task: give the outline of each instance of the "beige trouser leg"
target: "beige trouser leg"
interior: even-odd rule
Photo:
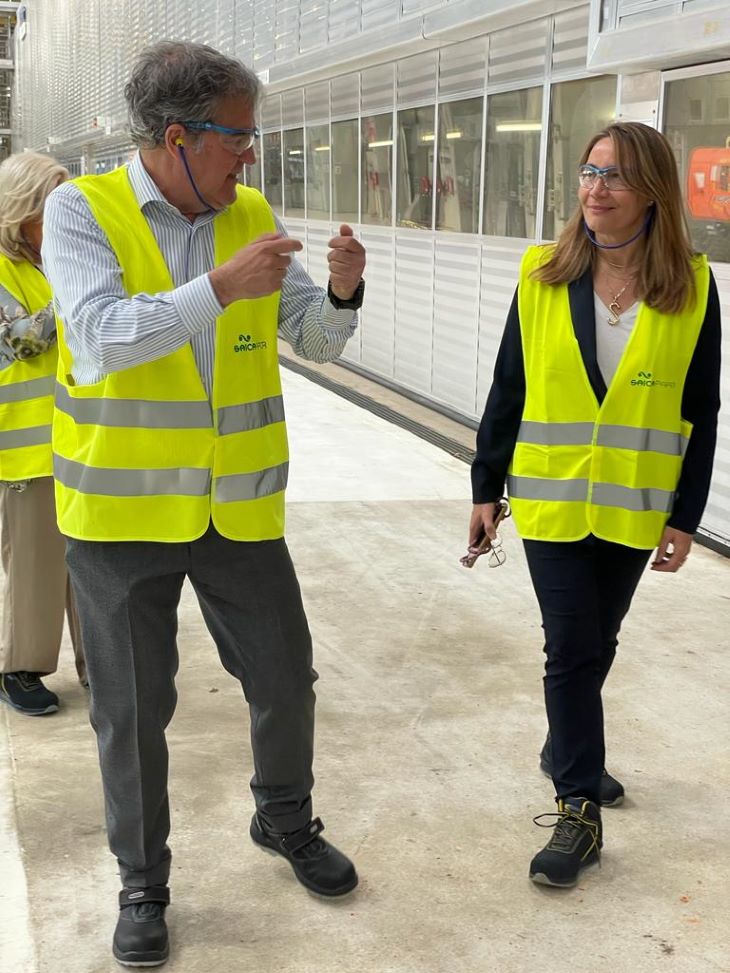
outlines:
[[[0,672],[28,671],[48,675],[56,670],[66,610],[79,678],[86,678],[78,621],[64,561],[65,543],[56,523],[53,481],[50,476],[33,480],[22,493],[0,484],[0,549],[5,577],[3,596],[3,616],[0,637]]]

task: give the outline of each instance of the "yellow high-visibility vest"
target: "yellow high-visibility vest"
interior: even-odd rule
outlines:
[[[53,396],[58,355],[57,347],[53,345],[46,351],[32,358],[16,361],[0,371],[0,481],[17,481],[52,475],[51,427],[53,411]],[[27,260],[15,262],[0,253],[0,283],[30,315],[49,305],[51,299],[51,290],[43,274]]]
[[[72,374],[73,362],[59,321],[59,370],[53,430],[54,471],[58,520],[62,533],[79,539],[184,542],[202,536],[211,520],[219,534],[234,540],[256,541],[281,537],[284,531],[284,494],[288,470],[288,449],[277,353],[278,292],[267,297],[234,302],[217,317],[213,387],[210,401],[199,375],[190,343],[157,360],[109,374],[93,385],[76,386]],[[105,175],[75,179],[117,257],[127,294],[170,292],[174,287],[168,268],[131,187],[126,166]],[[273,215],[262,195],[253,189],[238,187],[238,200],[214,218],[215,264],[220,265],[261,234],[276,230]]]
[[[522,261],[518,298],[526,383],[526,398],[516,446],[508,474],[508,491],[517,528],[523,538],[553,541],[576,541],[590,534],[635,548],[655,548],[674,505],[675,492],[692,427],[680,414],[684,383],[706,311],[710,272],[704,255],[694,259],[697,302],[677,315],[665,314],[642,303],[633,330],[601,406],[591,386],[572,325],[567,284],[553,286],[531,279],[531,271],[550,254],[547,247],[530,247]]]

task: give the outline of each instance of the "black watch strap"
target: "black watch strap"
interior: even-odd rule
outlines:
[[[332,291],[331,284],[328,282],[327,296],[330,302],[335,309],[344,309],[357,310],[362,306],[365,286],[365,281],[361,279],[356,288],[352,296],[347,300],[343,300],[337,297]]]

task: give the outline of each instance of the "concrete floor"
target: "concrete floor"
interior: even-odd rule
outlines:
[[[548,837],[530,818],[552,808],[551,784],[538,773],[537,756],[546,729],[541,698],[540,628],[521,548],[510,524],[504,532],[508,561],[500,570],[460,568],[470,502],[466,465],[291,373],[284,373],[292,453],[288,533],[313,631],[319,680],[315,807],[332,839],[355,858],[362,880],[355,894],[339,902],[318,901],[297,885],[287,864],[262,854],[246,836],[252,806],[246,710],[238,687],[221,668],[189,588],[181,604],[179,706],[170,731],[173,870],[170,973],[561,973],[729,973],[730,817],[727,810],[730,709],[730,561],[697,547],[680,576],[646,575],[624,630],[622,647],[605,694],[610,769],[627,785],[627,803],[606,813],[604,862],[570,892],[535,887],[526,879],[529,859]],[[71,651],[65,646],[60,671],[47,682],[62,696],[63,710],[51,717],[29,720],[0,707],[0,972],[5,973],[106,973],[118,969],[110,954],[118,880],[105,841],[95,742],[87,721],[85,692],[75,683]]]

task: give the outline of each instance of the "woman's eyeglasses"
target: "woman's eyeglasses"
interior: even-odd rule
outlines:
[[[578,167],[578,177],[579,183],[582,188],[593,189],[598,178],[602,179],[603,184],[607,190],[612,191],[625,190],[629,188],[623,180],[618,170],[615,166],[600,168],[587,164]]]

